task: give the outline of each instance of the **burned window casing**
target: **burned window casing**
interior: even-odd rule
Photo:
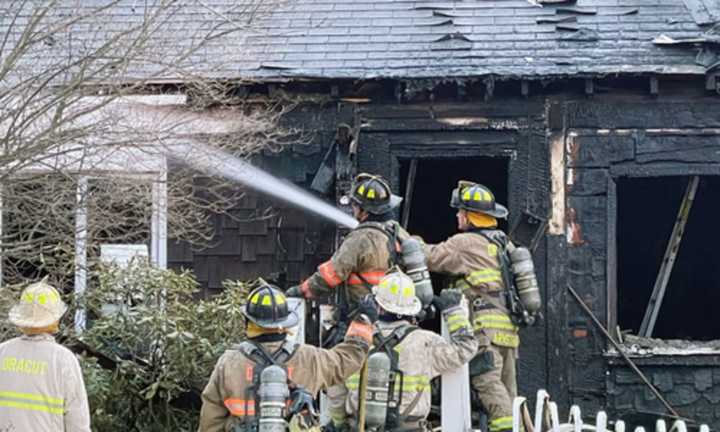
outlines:
[[[617,324],[623,330],[628,330],[633,334],[639,334],[663,260],[669,259],[666,253],[691,176],[666,176],[641,178],[620,178],[617,182]],[[675,262],[672,266],[651,337],[663,339],[678,339],[702,341],[720,339],[720,320],[715,318],[720,294],[720,204],[717,200],[720,176],[700,176],[692,205],[687,213],[687,221],[679,241]]]

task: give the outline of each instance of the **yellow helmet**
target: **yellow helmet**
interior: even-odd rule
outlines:
[[[32,284],[23,290],[19,302],[10,310],[8,318],[11,323],[22,328],[40,328],[48,326],[60,320],[66,311],[67,307],[56,289],[43,280]]]
[[[509,215],[507,208],[496,202],[494,194],[485,186],[477,183],[466,181],[460,181],[457,188],[452,191],[450,207],[461,209],[473,212],[477,212],[489,215],[496,218],[505,218]]]
[[[387,311],[398,315],[409,316],[417,315],[422,310],[422,304],[415,292],[415,285],[411,278],[400,271],[397,271],[384,276],[377,285],[373,287],[373,294],[377,303]]]

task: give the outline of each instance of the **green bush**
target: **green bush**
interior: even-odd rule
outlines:
[[[228,346],[239,342],[244,334],[244,320],[239,310],[252,286],[237,282],[226,282],[224,292],[212,298],[199,300],[196,280],[191,273],[158,269],[146,264],[134,263],[128,268],[104,267],[95,274],[84,298],[75,300],[65,318],[58,340],[77,352],[83,369],[90,405],[93,430],[106,432],[121,431],[163,432],[197,430],[201,393],[218,358]],[[79,336],[73,333],[72,322],[75,308],[84,304],[88,317],[88,329]],[[4,323],[0,335],[3,340],[15,335],[16,331]],[[0,312],[5,314],[10,302],[0,303]]]

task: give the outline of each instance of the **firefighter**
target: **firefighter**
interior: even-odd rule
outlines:
[[[427,430],[425,422],[431,407],[430,380],[440,375],[458,368],[465,364],[477,353],[479,340],[475,338],[466,312],[460,306],[462,295],[459,290],[446,290],[432,301],[446,323],[450,334],[450,341],[431,331],[420,329],[412,322],[421,310],[421,303],[415,294],[414,282],[401,271],[387,274],[373,290],[374,298],[380,309],[370,359],[378,352],[383,353],[390,358],[390,371],[393,378],[386,387],[392,394],[382,430],[411,432]],[[358,415],[359,401],[360,374],[356,373],[348,379],[347,386],[350,391],[347,403],[347,409],[354,419],[364,418],[367,426],[377,426],[378,416],[382,416],[375,405],[365,402],[365,415]],[[367,376],[389,375],[373,370],[375,362],[368,360]],[[366,396],[366,401],[376,398]],[[489,345],[486,340],[483,345]]]
[[[18,327],[23,335],[0,344],[0,431],[65,432],[90,432],[90,418],[87,396],[79,363],[71,351],[55,342],[53,335],[58,332],[59,322],[67,309],[57,290],[43,281],[31,284],[23,290],[19,302],[9,311],[9,322]]]
[[[346,236],[339,248],[330,259],[319,266],[316,272],[300,285],[289,289],[287,295],[312,299],[334,298],[336,309],[336,324],[324,338],[324,346],[331,346],[344,331],[348,318],[353,312],[354,306],[358,300],[369,294],[372,288],[396,262],[399,247],[397,241],[408,235],[393,218],[393,211],[403,200],[392,193],[388,182],[380,176],[363,173],[355,177],[350,195],[353,215],[361,223]],[[348,393],[343,384],[329,389],[328,394],[330,416],[335,424],[339,425],[345,422],[345,401]]]
[[[471,304],[471,315],[475,332],[478,337],[488,337],[491,343],[488,349],[478,353],[470,363],[471,385],[489,417],[489,432],[498,432],[512,429],[512,401],[517,394],[516,373],[516,364],[519,342],[518,328],[512,320],[506,303],[505,290],[498,253],[510,245],[504,233],[497,229],[497,220],[506,218],[509,210],[496,202],[493,193],[483,185],[462,180],[452,192],[451,207],[456,208],[459,233],[436,245],[425,245],[428,269],[433,272],[445,273],[454,277],[453,287],[462,289]]]
[[[246,341],[227,350],[218,361],[208,383],[203,392],[199,431],[203,432],[256,430],[256,395],[259,385],[258,378],[263,366],[268,366],[270,361],[286,368],[289,381],[308,394],[305,399],[311,400],[320,390],[342,382],[353,373],[359,370],[368,351],[372,335],[372,321],[378,318],[376,308],[370,296],[359,302],[357,318],[350,325],[344,341],[329,351],[308,345],[291,343],[285,339],[291,327],[297,326],[298,318],[295,312],[289,310],[286,297],[279,289],[269,284],[264,284],[249,293],[247,304],[241,309],[246,319]]]
[[[288,290],[288,296],[310,298],[327,298],[336,295],[339,288],[347,289],[347,302],[352,305],[369,293],[371,289],[384,275],[386,271],[394,265],[397,258],[397,238],[403,235],[399,226],[393,219],[393,211],[403,199],[392,194],[388,182],[380,176],[368,174],[359,174],[354,180],[350,196],[353,215],[360,223],[354,230],[349,233],[331,259],[321,264],[315,273],[298,286]]]

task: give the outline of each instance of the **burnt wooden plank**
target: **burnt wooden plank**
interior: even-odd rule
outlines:
[[[373,105],[360,108],[360,114],[363,119],[429,119],[437,117],[459,117],[474,116],[490,118],[526,116],[529,112],[539,116],[545,111],[544,98],[531,98],[530,100],[524,99],[509,100],[505,99],[501,102],[480,103],[476,101],[468,104],[417,104],[399,105],[395,104]]]
[[[567,175],[567,182],[568,184],[566,188],[568,195],[579,196],[606,195],[607,190],[607,185],[609,177],[609,171],[606,169],[584,169],[569,169]]]
[[[419,147],[428,146],[450,146],[465,147],[485,145],[511,145],[516,143],[518,139],[516,131],[496,131],[491,131],[474,132],[468,131],[450,131],[427,133],[407,133],[390,135],[388,138],[390,143],[394,146],[414,145]]]
[[[696,162],[720,162],[720,135],[707,136],[668,135],[666,136],[646,136],[639,140],[637,144],[637,154],[636,158],[637,162],[642,163],[661,161]]]
[[[610,129],[621,128],[704,128],[720,126],[720,103],[717,99],[699,98],[690,102],[636,102],[610,101],[601,103],[578,101],[568,102],[567,111],[568,120],[567,127],[572,128],[605,128]]]
[[[539,388],[547,388],[548,380],[547,372],[548,358],[548,334],[545,321],[541,320],[537,325],[524,328],[520,334],[522,342],[519,349],[520,357],[525,360],[518,363],[518,383],[520,394],[531,394]],[[547,299],[550,287],[545,266],[540,264],[547,262],[548,249],[543,241],[533,253],[533,261],[538,264],[535,269],[542,299]],[[544,317],[549,317],[546,302],[541,309]]]
[[[565,103],[555,102],[549,105],[547,116],[548,118],[547,123],[549,129],[555,131],[562,130],[564,126],[565,122]]]
[[[516,117],[508,119],[491,119],[486,117],[472,116],[466,114],[461,117],[455,118],[445,118],[439,117],[430,119],[368,119],[363,122],[362,130],[377,132],[392,132],[412,130],[444,131],[447,130],[501,130],[506,129],[515,130],[527,127],[527,123],[524,117]]]
[[[604,196],[570,196],[568,199],[568,206],[577,210],[577,219],[580,223],[595,222],[602,222],[606,221],[607,201]]]
[[[567,165],[571,167],[596,167],[601,168],[609,166],[610,164],[633,159],[636,138],[631,135],[578,135],[580,136],[570,137],[569,140]]]
[[[547,277],[547,287],[545,297],[546,306],[545,325],[548,330],[547,340],[548,344],[547,353],[547,378],[548,390],[560,407],[568,407],[569,403],[567,388],[569,380],[567,362],[569,355],[566,337],[568,333],[567,326],[567,297],[566,293],[567,275],[565,263],[568,255],[567,241],[563,235],[547,236],[548,258],[545,262]]]
[[[720,175],[720,164],[691,164],[675,162],[659,162],[644,164],[633,163],[620,164],[611,166],[610,173],[612,177],[639,177],[662,176],[678,176],[701,175]]]

